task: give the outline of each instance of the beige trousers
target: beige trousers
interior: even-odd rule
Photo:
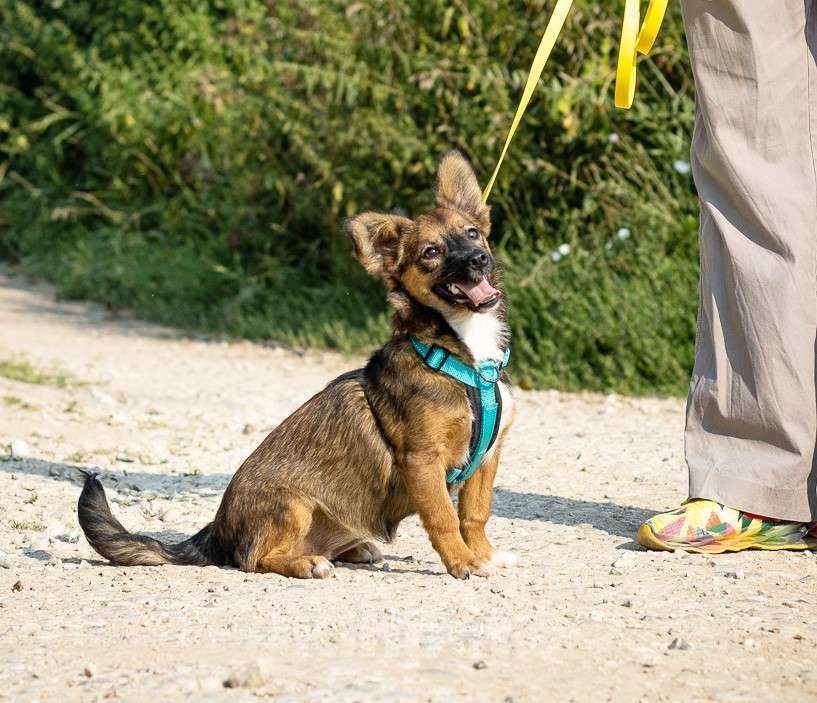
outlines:
[[[709,498],[743,510],[772,517],[802,521],[817,519],[817,393],[815,385],[815,345],[817,330],[817,0],[681,0],[696,89],[697,112],[692,148],[693,175],[700,199],[700,302],[695,362],[688,403],[685,442],[691,497]]]

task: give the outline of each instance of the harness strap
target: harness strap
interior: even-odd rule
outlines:
[[[501,361],[491,360],[481,363],[477,369],[466,364],[445,349],[436,345],[428,345],[412,336],[410,340],[413,347],[428,367],[451,377],[467,386],[467,393],[473,416],[472,428],[467,461],[463,467],[451,469],[446,474],[446,482],[451,483],[461,483],[468,479],[479,467],[484,457],[496,440],[501,419],[502,407],[501,395],[498,384],[502,369],[507,366],[510,358],[510,349],[507,349]]]

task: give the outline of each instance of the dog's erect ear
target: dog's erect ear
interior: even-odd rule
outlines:
[[[451,150],[444,155],[439,165],[437,174],[436,201],[439,206],[457,209],[475,218],[487,227],[489,220],[489,207],[482,202],[482,193],[473,169],[462,153],[456,150]]]
[[[395,269],[397,261],[399,240],[404,231],[412,225],[412,221],[400,216],[371,212],[367,212],[348,219],[345,224],[346,231],[354,243],[355,255],[367,272],[373,275],[385,276]]]

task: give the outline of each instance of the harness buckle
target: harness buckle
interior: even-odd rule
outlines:
[[[500,375],[500,369],[498,364],[487,363],[482,365],[481,364],[479,371],[477,372],[481,379],[487,383],[493,384],[499,381]]]
[[[427,366],[433,370],[438,371],[442,368],[450,355],[450,353],[445,349],[435,345],[431,345],[423,356],[423,359]]]

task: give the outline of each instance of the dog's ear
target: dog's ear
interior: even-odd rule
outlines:
[[[412,225],[412,221],[404,217],[394,215],[371,212],[367,212],[348,219],[345,224],[345,229],[353,242],[356,256],[368,273],[378,276],[386,276],[396,268],[400,236]]]
[[[489,207],[483,203],[481,190],[472,167],[462,153],[457,150],[451,150],[444,155],[439,165],[437,174],[436,201],[439,206],[457,209],[474,218],[487,229],[489,222]]]

